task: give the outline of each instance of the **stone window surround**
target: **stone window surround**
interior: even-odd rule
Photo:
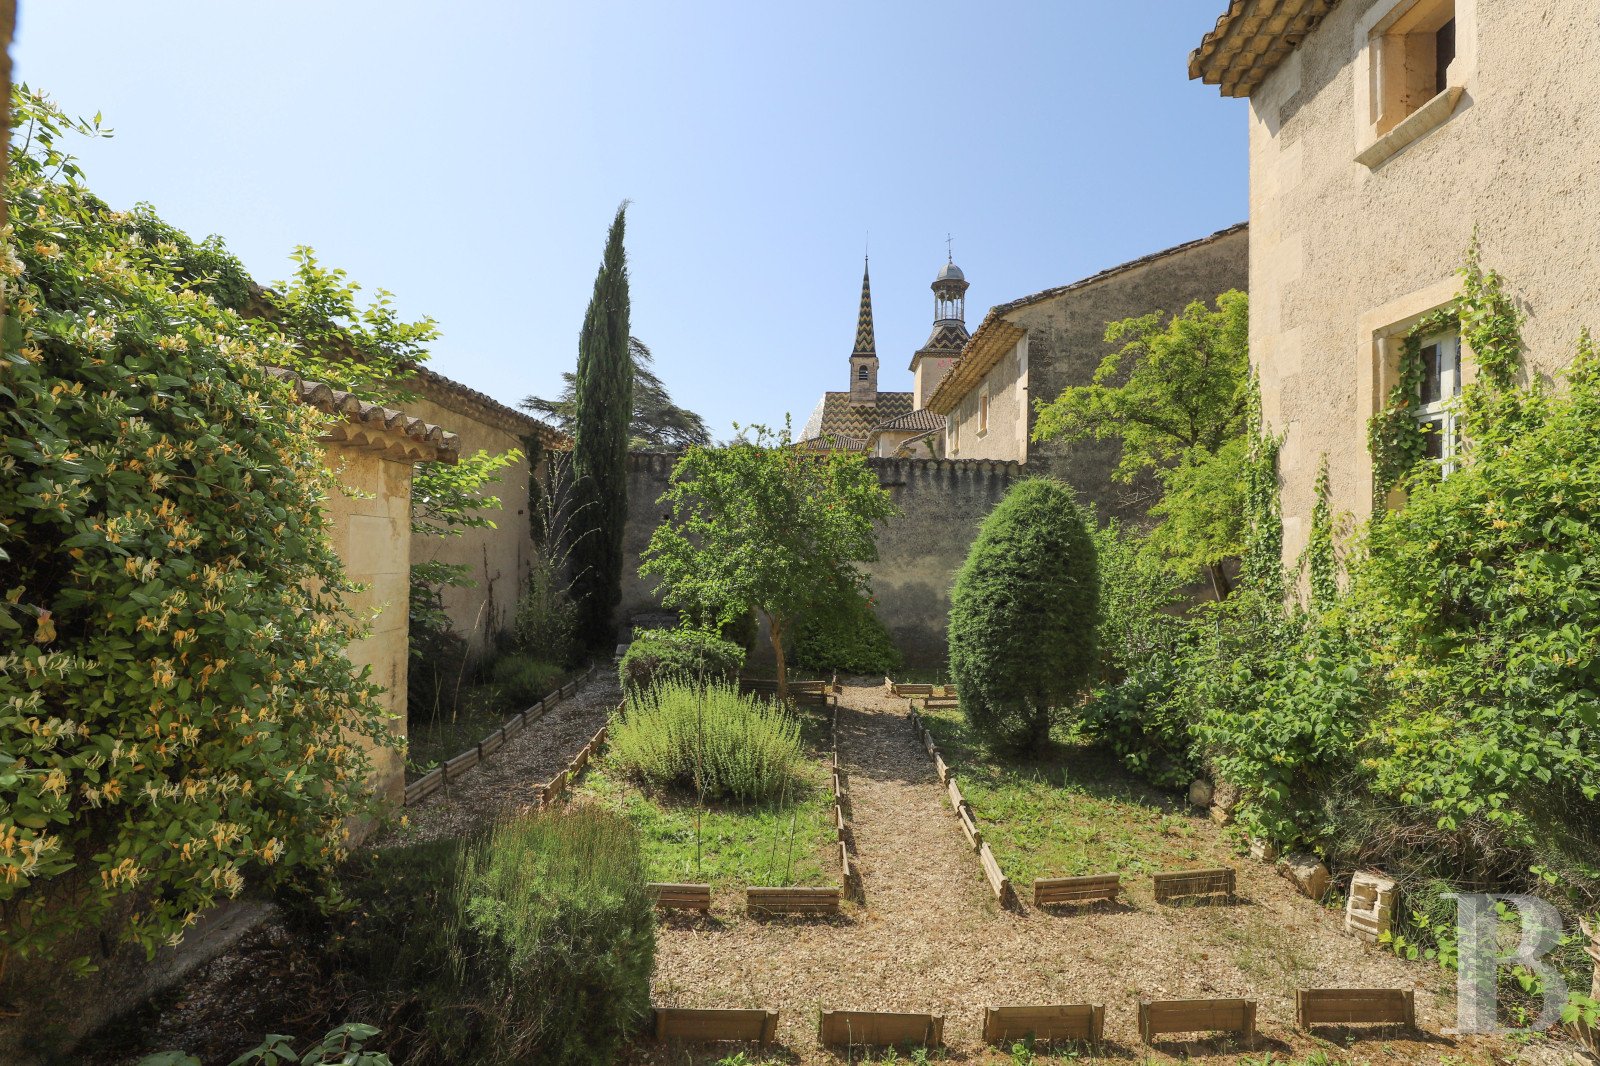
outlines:
[[[1369,507],[1374,488],[1374,470],[1367,443],[1369,419],[1381,410],[1398,376],[1400,354],[1406,333],[1426,316],[1446,306],[1460,295],[1460,278],[1452,276],[1366,312],[1357,321],[1355,363],[1357,372],[1354,440],[1359,442],[1363,459],[1359,466],[1357,499],[1359,507]],[[1462,384],[1470,383],[1473,375],[1470,347],[1462,337],[1458,353]]]
[[[1389,130],[1380,133],[1378,89],[1380,58],[1387,29],[1402,24],[1420,6],[1432,6],[1438,0],[1399,0],[1393,3],[1377,5],[1356,23],[1353,47],[1357,59],[1354,80],[1354,117],[1356,133],[1356,161],[1373,170],[1448,120],[1456,111],[1477,73],[1477,0],[1454,0],[1454,17],[1456,24],[1456,56],[1448,71],[1448,88],[1427,101]]]
[[[980,439],[987,436],[989,427],[990,389],[986,383],[979,389],[978,404],[978,428],[976,434]]]

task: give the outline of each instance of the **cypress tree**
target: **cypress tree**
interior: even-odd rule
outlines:
[[[574,500],[572,557],[575,571],[574,590],[579,602],[578,639],[589,649],[603,649],[616,636],[612,616],[620,601],[623,558],[623,535],[627,512],[626,463],[633,403],[633,364],[629,349],[630,303],[624,244],[626,202],[616,212],[581,332],[576,376],[573,445]]]

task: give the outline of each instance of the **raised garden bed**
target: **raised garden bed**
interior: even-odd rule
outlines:
[[[990,751],[974,737],[957,707],[927,707],[918,700],[920,720],[937,745],[941,759],[957,769],[964,798],[981,816],[982,837],[1005,872],[1019,885],[1064,878],[1120,874],[1122,885],[1158,872],[1224,865],[1233,856],[1221,847],[1200,813],[1187,810],[1179,797],[1167,795],[1127,775],[1112,755],[1081,744],[1059,729],[1048,749],[1035,756],[1000,755]]]
[[[643,787],[602,758],[593,763],[578,793],[624,812],[641,831],[650,880],[667,885],[704,885],[713,890],[743,890],[749,884],[781,888],[838,884],[835,812],[831,759],[820,754],[805,763],[800,792],[785,799],[752,804],[713,800],[704,804],[691,792],[662,793]],[[829,741],[828,724],[801,712],[802,739],[810,751],[820,751]]]

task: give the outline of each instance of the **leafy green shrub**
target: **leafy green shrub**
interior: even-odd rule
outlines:
[[[13,101],[18,124],[6,190],[15,229],[0,256],[7,306],[0,347],[0,638],[0,954],[48,954],[73,931],[99,927],[152,949],[183,932],[195,916],[250,884],[271,885],[298,867],[341,860],[344,821],[365,802],[370,761],[359,738],[390,736],[373,684],[352,672],[345,652],[360,627],[342,609],[350,587],[330,542],[324,500],[338,489],[318,439],[326,419],[267,369],[293,359],[293,347],[211,301],[209,285],[190,281],[195,260],[174,242],[140,240],[143,213],[113,212],[92,195],[62,146],[69,131],[94,132],[91,124],[72,123],[41,96],[19,89]]]
[[[1348,786],[1357,766],[1357,746],[1370,696],[1362,652],[1341,617],[1285,612],[1281,603],[1245,586],[1223,603],[1206,605],[1197,621],[1197,639],[1183,651],[1178,705],[1183,708],[1211,765],[1221,779],[1241,786],[1238,820],[1254,834],[1288,847],[1329,848],[1343,828],[1326,817],[1329,798]]]
[[[1113,520],[1092,531],[1100,580],[1100,619],[1097,638],[1100,654],[1100,685],[1076,714],[1082,733],[1112,750],[1130,770],[1160,786],[1185,786],[1201,768],[1195,753],[1188,708],[1174,700],[1182,678],[1178,659],[1191,633],[1184,616],[1179,613],[1180,591],[1169,567],[1152,560],[1138,539]]]
[[[523,596],[519,599],[513,620],[512,629],[515,645],[522,650],[563,666],[575,665],[578,651],[575,636],[579,611],[568,589],[548,561],[539,555],[531,568]]]
[[[660,629],[641,633],[629,646],[618,666],[619,681],[625,693],[632,694],[671,680],[702,683],[735,679],[744,663],[745,653],[739,646],[710,633],[689,629]]]
[[[657,788],[692,787],[703,796],[755,800],[778,796],[797,779],[802,752],[798,722],[778,704],[739,693],[735,686],[715,683],[706,686],[671,680],[634,697],[609,734],[612,757],[619,766]]]
[[[560,665],[522,653],[511,653],[498,658],[489,670],[490,681],[498,688],[501,699],[514,708],[522,708],[539,700],[558,687],[564,672]]]
[[[1048,739],[1054,709],[1066,709],[1094,679],[1098,668],[1097,632],[1099,592],[1094,544],[1071,487],[1052,479],[1036,478],[1017,483],[984,522],[952,589],[948,632],[951,673],[961,693],[962,708],[975,730],[993,743],[1016,749],[1040,745]]]
[[[507,821],[468,841],[444,840],[377,853],[366,859],[348,893],[359,906],[333,943],[340,969],[354,980],[353,1003],[375,1016],[409,1019],[394,1036],[402,1061],[419,1066],[468,1062],[499,1066],[535,1062],[605,1065],[614,1061],[621,1043],[649,1016],[649,982],[654,956],[654,911],[637,833],[624,819],[593,805],[549,810]]]
[[[1586,338],[1558,393],[1541,386],[1500,390],[1478,383],[1466,387],[1458,404],[1463,436],[1469,443],[1459,469],[1442,481],[1426,466],[1408,481],[1406,506],[1372,524],[1363,560],[1353,569],[1349,612],[1381,678],[1373,726],[1386,740],[1370,763],[1376,792],[1425,809],[1443,831],[1473,834],[1477,826],[1524,847],[1570,837],[1571,827],[1600,825],[1600,558],[1600,473],[1594,461],[1596,427],[1600,425],[1600,359]]]
[[[871,600],[851,592],[828,605],[808,613],[797,628],[793,652],[796,665],[805,669],[822,672],[833,671],[852,674],[889,674],[901,665],[902,660],[886,628],[873,611]]]

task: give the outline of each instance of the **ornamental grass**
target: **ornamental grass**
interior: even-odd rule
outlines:
[[[781,706],[761,698],[740,694],[735,685],[715,683],[700,685],[670,680],[637,696],[611,728],[610,741],[613,758],[621,769],[655,788],[691,788],[703,797],[756,801],[778,796],[800,776],[802,753],[799,722]]]

